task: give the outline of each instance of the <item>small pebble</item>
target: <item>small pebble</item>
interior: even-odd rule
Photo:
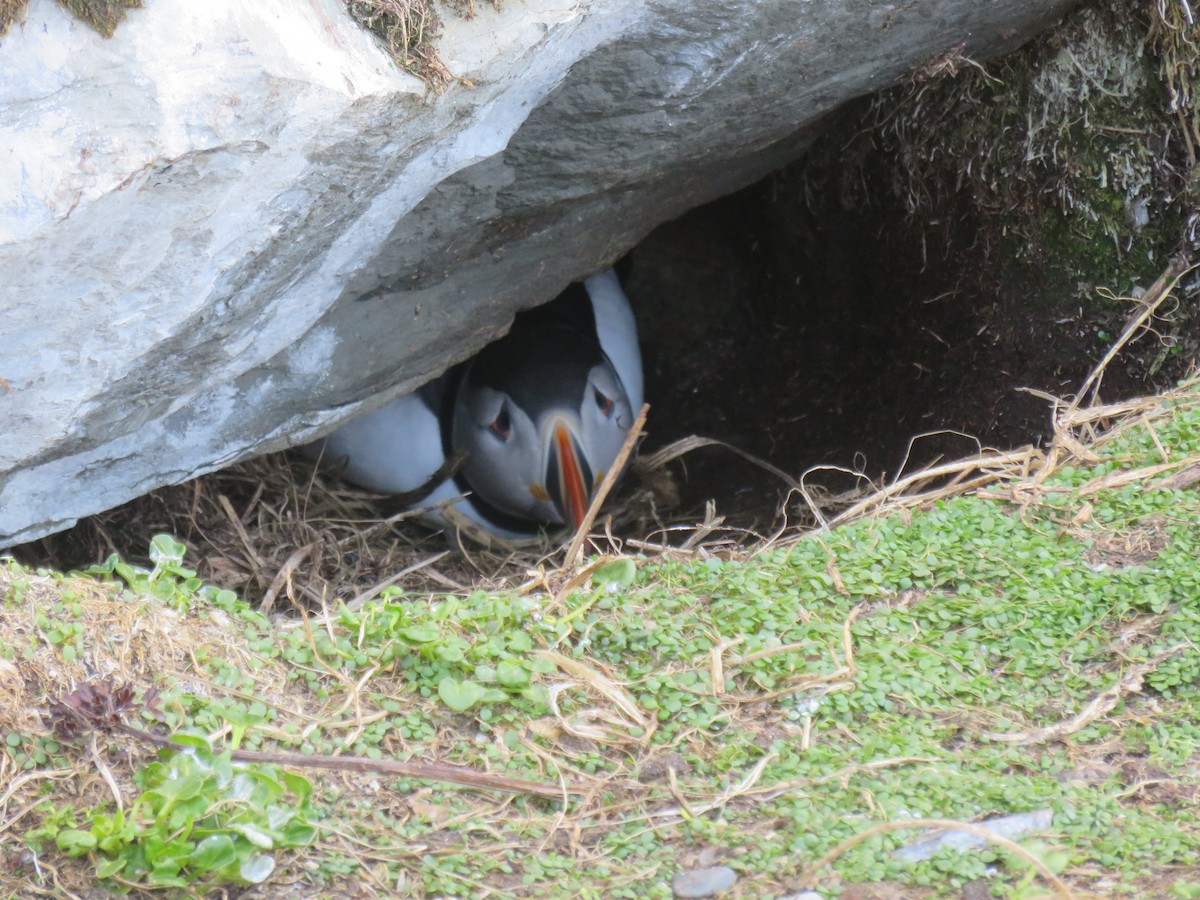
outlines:
[[[737,879],[736,872],[725,866],[706,867],[682,871],[676,874],[672,880],[673,896],[679,900],[698,900],[716,895],[732,888]]]

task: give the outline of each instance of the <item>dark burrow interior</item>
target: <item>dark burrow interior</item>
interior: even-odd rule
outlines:
[[[931,214],[911,215],[892,185],[895,160],[870,145],[847,167],[843,142],[864,115],[867,99],[836,114],[840,118],[803,158],[744,190],[701,207],[658,228],[617,265],[639,320],[651,408],[643,455],[690,434],[720,439],[797,477],[815,467],[832,466],[860,473],[875,483],[944,458],[959,458],[983,447],[1010,448],[1042,441],[1051,427],[1049,403],[1020,387],[1065,396],[1072,394],[1121,329],[1130,307],[1122,302],[1096,303],[1094,285],[1071,282],[1060,268],[1011,259],[1011,248],[965,197]],[[729,525],[762,534],[777,526],[784,507],[790,521],[803,523],[806,515],[781,479],[720,447],[693,450],[672,466],[681,501],[675,510],[659,510],[659,521],[698,521],[710,499]],[[16,549],[18,560],[65,569],[93,564],[114,549],[131,560],[143,557],[151,535],[180,521],[170,504],[192,502],[188,490],[166,489],[55,536]],[[1152,337],[1139,339],[1106,372],[1103,396],[1106,401],[1149,391],[1178,379],[1182,362],[1156,366],[1163,345]],[[846,473],[824,468],[805,476],[805,482],[840,491],[864,483]],[[1118,293],[1131,290],[1128,283],[1108,286]],[[629,529],[652,527],[644,517]]]
[[[1131,308],[1128,301],[1098,299],[1095,284],[1078,282],[1067,264],[1039,266],[1036,254],[1010,259],[1011,245],[997,239],[997,222],[979,214],[967,198],[932,215],[911,216],[886,181],[894,172],[892,159],[857,159],[853,176],[865,180],[850,192],[834,162],[847,129],[835,128],[809,155],[736,194],[700,207],[652,232],[622,263],[626,287],[640,319],[651,408],[648,449],[690,433],[720,438],[796,476],[817,467],[804,480],[836,491],[866,485],[865,480],[823,466],[864,474],[874,485],[941,460],[959,458],[983,448],[1009,449],[1043,442],[1051,430],[1051,404],[1022,387],[1069,399],[1119,334]],[[788,491],[778,478],[717,447],[689,454],[682,484],[682,508],[694,517],[711,497],[728,522],[759,530],[773,527]],[[1189,358],[1180,335],[1165,344],[1151,334],[1133,342],[1105,371],[1102,396],[1109,402],[1162,388],[1183,376]],[[1150,286],[1131,271],[1128,282],[1106,286],[1118,295]],[[788,503],[793,521],[805,519],[798,502]],[[847,123],[860,121],[859,108],[842,112]]]

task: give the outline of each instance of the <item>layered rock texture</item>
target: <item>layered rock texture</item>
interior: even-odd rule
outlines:
[[[850,0],[537,0],[476,7],[473,18],[447,16],[439,53],[458,80],[437,92],[397,66],[383,47],[349,18],[340,0],[148,0],[106,40],[49,0],[35,0],[0,43],[0,354],[0,547],[32,539],[152,489],[318,436],[352,413],[421,384],[503,332],[516,310],[550,299],[572,280],[609,264],[660,222],[749,183],[797,155],[819,130],[821,117],[845,101],[962,57],[978,60],[1013,49],[1074,5],[1066,0]]]

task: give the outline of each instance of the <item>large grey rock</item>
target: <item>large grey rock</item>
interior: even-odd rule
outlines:
[[[760,177],[795,155],[811,139],[823,114],[958,45],[976,60],[1013,48],[1072,6],[1071,0],[848,0],[539,0],[478,6],[474,20],[449,19],[440,50],[452,71],[473,81],[431,95],[350,22],[338,0],[153,0],[105,41],[48,0],[33,0],[25,21],[0,42],[0,339],[0,546],[31,539],[160,486],[315,437],[362,407],[415,387],[503,331],[515,310],[551,298],[569,281],[610,263],[658,223]]]

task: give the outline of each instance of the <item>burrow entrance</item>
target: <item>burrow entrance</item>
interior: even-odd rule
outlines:
[[[692,432],[722,438],[794,475],[820,465],[838,465],[877,480],[986,447],[1010,448],[1043,440],[1051,425],[1049,402],[1020,388],[1069,397],[1121,334],[1141,295],[1177,256],[1189,262],[1200,258],[1200,131],[1178,123],[1191,114],[1193,73],[1184,64],[1188,27],[1168,14],[1122,0],[1097,0],[1081,7],[1050,33],[984,70],[953,49],[891,90],[843,107],[805,156],[759,183],[659,228],[629,255],[627,285],[642,319],[654,443]],[[1194,270],[1184,276],[1149,328],[1105,368],[1101,399],[1113,401],[1171,386],[1196,364],[1199,328],[1193,311],[1200,285]],[[709,496],[731,520],[769,528],[780,499],[779,481],[711,448],[690,456],[683,503],[692,513]],[[836,489],[854,482],[825,471],[813,479]]]
[[[1150,285],[1170,254],[1130,262],[1113,283],[1099,284],[1072,270],[1073,260],[1054,264],[1015,258],[997,226],[966,203],[914,218],[895,195],[880,188],[869,205],[847,205],[839,173],[821,164],[828,147],[817,146],[814,153],[736,194],[711,203],[655,230],[624,262],[626,284],[641,321],[651,415],[649,448],[691,433],[720,438],[795,475],[826,465],[859,473],[878,484],[899,474],[985,449],[1040,445],[1051,431],[1051,404],[1025,388],[1069,399],[1109,348],[1136,305],[1128,296],[1107,298],[1097,290],[1135,296]],[[715,447],[690,453],[680,483],[684,508],[694,517],[711,497],[730,522],[762,530],[775,523],[787,491],[777,478]],[[1185,310],[1176,306],[1171,321],[1131,343],[1105,370],[1102,397],[1109,402],[1165,388],[1184,376],[1196,358],[1197,336]],[[806,482],[840,491],[864,481],[826,468],[806,475]],[[878,158],[857,173],[875,181],[892,176],[892,161]],[[1194,277],[1180,285],[1180,294],[1195,297],[1200,285]],[[1120,248],[1109,246],[1116,268],[1122,268]],[[792,519],[805,520],[795,505]]]
[[[1106,99],[1120,94],[1122,73],[1106,74],[1115,38],[1096,39],[1097,27],[1121,20],[1119,0],[1082,15],[1077,24],[1004,62],[1001,80],[971,71],[947,81],[939,99],[916,82],[883,99],[865,99],[840,110],[804,157],[746,189],[695,210],[653,232],[617,266],[640,321],[651,413],[644,452],[692,434],[720,439],[797,476],[817,466],[837,466],[878,480],[985,447],[1009,448],[1041,441],[1050,428],[1049,405],[1023,388],[1070,396],[1120,332],[1134,302],[1099,297],[1100,286],[1125,296],[1150,285],[1187,234],[1184,145],[1164,139],[1152,148],[1160,164],[1132,188],[1110,179],[1118,225],[1092,214],[1102,201],[1080,197],[1081,186],[1099,181],[1075,162],[1095,157],[1105,166],[1146,151],[1146,128],[1106,114],[1113,131],[1085,131],[1056,158],[1024,164],[1022,147],[1006,155],[970,129],[982,120],[1024,115],[1034,101],[1015,88],[1024,66],[1029,85],[1057,62],[1061,42],[1076,39],[1065,74],[1078,81],[1037,88],[1065,90],[1100,82]],[[288,477],[264,479],[261,460],[210,477],[211,490],[193,484],[164,489],[63,533],[16,550],[22,562],[68,569],[95,563],[114,550],[138,560],[155,532],[170,530],[193,546],[209,545],[217,561],[206,575],[222,584],[221,565],[245,570],[250,564],[212,538],[233,508],[245,524],[259,507],[281,524],[303,515],[308,499],[309,464],[287,459],[270,469]],[[779,479],[720,448],[692,452],[672,467],[680,504],[629,524],[629,534],[667,522],[698,522],[709,499],[730,525],[764,534],[774,526],[788,489]],[[1188,310],[1200,287],[1193,273],[1177,289],[1179,301],[1105,371],[1103,398],[1112,400],[1161,389],[1183,376],[1196,357],[1197,330]],[[1126,95],[1124,104],[1142,112],[1162,107],[1162,89],[1143,79],[1149,96]],[[835,490],[852,487],[856,478],[824,470],[808,480]],[[894,111],[919,94],[922,104],[906,122]],[[1131,202],[1161,228],[1149,228],[1120,206]],[[226,497],[228,508],[203,501],[205,492]],[[1063,192],[1075,191],[1076,206],[1063,205]],[[1143,41],[1145,31],[1131,30],[1128,40]],[[1068,136],[1055,133],[1055,153]]]

